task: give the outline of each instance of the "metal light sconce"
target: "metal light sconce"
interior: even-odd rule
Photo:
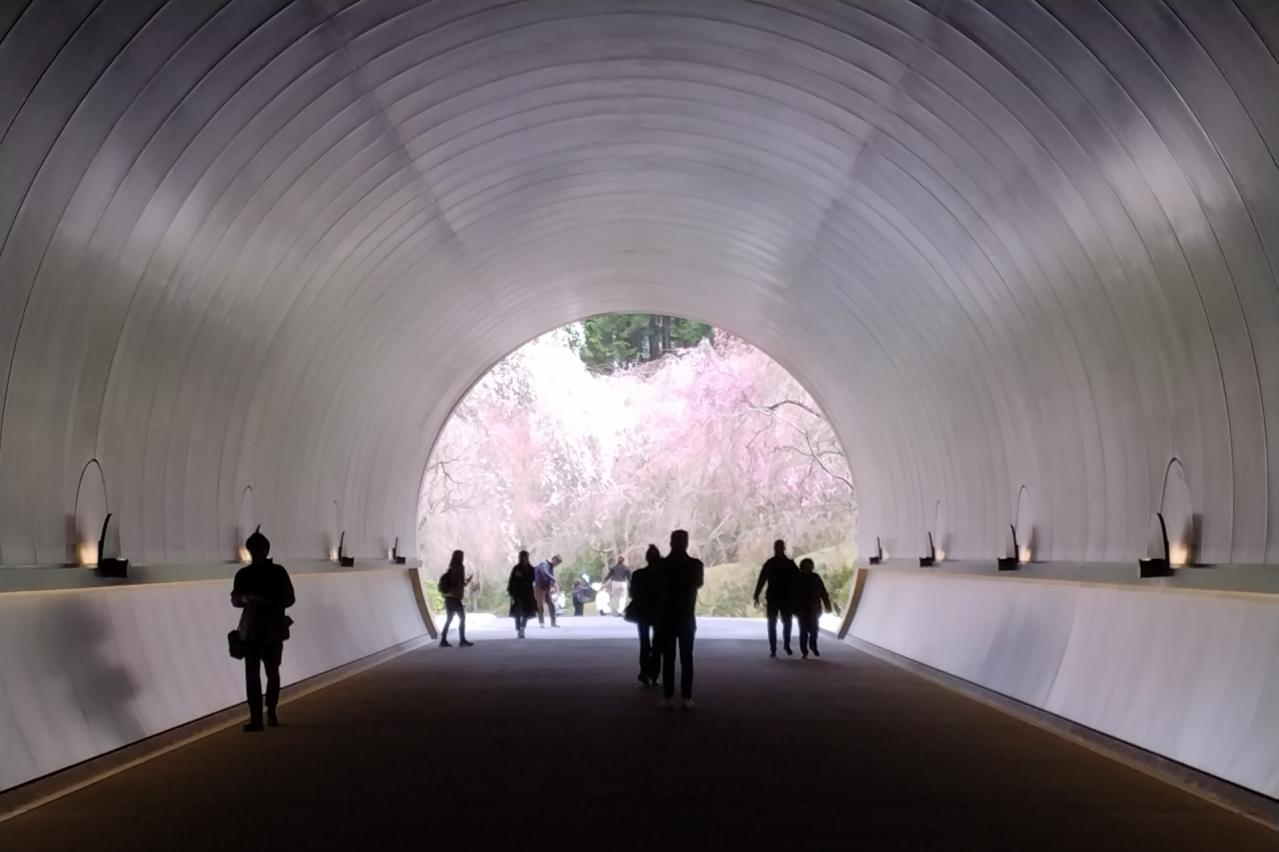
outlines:
[[[127,578],[129,564],[129,560],[120,558],[120,551],[118,531],[111,526],[112,513],[108,513],[105,517],[97,547],[96,572],[100,577],[123,579]]]
[[[1162,513],[1156,513],[1152,519],[1149,531],[1146,556],[1138,560],[1139,566],[1139,577],[1144,578],[1165,577],[1172,576],[1172,571],[1166,525]]]
[[[998,570],[1003,571],[1017,570],[1020,560],[1020,550],[1017,539],[1016,526],[1009,524],[1009,537],[1006,542],[1005,555],[997,558]]]
[[[930,567],[934,565],[937,558],[937,553],[934,542],[932,532],[927,532],[928,544],[928,554],[919,558],[919,563],[920,567]]]
[[[345,531],[343,530],[340,534],[337,556],[340,567],[354,567],[355,561],[354,557],[345,555],[344,547]]]
[[[868,557],[868,563],[871,565],[879,565],[883,562],[884,555],[879,537],[877,535],[876,540],[876,553]]]
[[[390,553],[390,558],[392,563],[398,565],[405,565],[407,561],[406,557],[399,555],[398,551],[399,537],[396,536],[393,547]]]

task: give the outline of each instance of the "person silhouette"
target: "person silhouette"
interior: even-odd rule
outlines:
[[[696,606],[698,591],[704,583],[704,567],[702,562],[688,554],[689,537],[685,530],[674,530],[670,538],[670,552],[660,563],[659,580],[659,611],[657,625],[657,635],[662,658],[663,697],[656,705],[661,709],[673,708],[675,659],[677,644],[679,653],[681,678],[681,697],[684,708],[691,711],[695,706],[692,696],[694,674],[693,649],[696,627]]]
[[[814,570],[814,561],[805,557],[799,564],[799,574],[796,584],[795,607],[799,622],[801,655],[804,660],[808,658],[810,650],[815,657],[820,657],[817,644],[819,618],[824,610],[828,613],[834,610],[823,580]]]
[[[626,619],[637,624],[639,639],[639,672],[638,679],[643,685],[656,684],[661,668],[660,654],[654,642],[654,629],[658,611],[657,579],[660,572],[661,555],[656,545],[650,544],[646,551],[646,565],[631,572],[628,596],[630,601],[626,609]]]
[[[537,615],[540,627],[545,627],[544,612],[548,610],[552,627],[558,627],[556,616],[556,605],[554,600],[557,584],[554,569],[562,563],[559,555],[553,555],[549,561],[544,560],[535,566],[534,581],[534,590]]]
[[[247,732],[263,731],[263,693],[261,683],[261,671],[264,667],[268,678],[265,697],[266,723],[274,728],[280,725],[277,712],[283,644],[289,637],[289,628],[292,622],[285,611],[295,603],[295,595],[288,572],[269,558],[270,542],[258,527],[245,541],[252,562],[236,572],[230,597],[232,605],[243,610],[238,628],[240,640],[244,647],[246,698],[251,718],[243,729]]]
[[[783,625],[783,645],[786,655],[792,655],[791,641],[792,627],[792,605],[794,594],[794,585],[799,573],[798,567],[786,554],[784,540],[779,539],[774,542],[774,554],[762,566],[753,596],[755,606],[759,608],[761,591],[768,587],[765,596],[766,606],[767,632],[771,657],[776,657],[777,645],[776,627],[779,616]]]
[[[603,580],[603,586],[608,591],[609,608],[614,616],[622,616],[626,598],[628,582],[631,575],[630,569],[626,566],[624,556],[619,554],[616,563],[607,569]]]
[[[582,575],[574,580],[571,590],[571,598],[574,610],[573,615],[578,618],[584,614],[584,607],[588,600],[594,600],[596,593],[592,587],[586,574]]]
[[[508,594],[511,598],[510,615],[514,619],[518,638],[525,639],[525,629],[529,618],[536,614],[537,608],[534,592],[534,567],[530,562],[528,552],[523,550],[519,552],[517,564],[511,570],[508,581]]]
[[[474,644],[465,639],[465,610],[463,602],[466,587],[472,581],[472,577],[465,574],[464,552],[456,549],[452,554],[441,590],[447,615],[441,634],[440,647],[451,647],[447,637],[450,626],[455,616],[458,618],[459,647],[470,647]]]

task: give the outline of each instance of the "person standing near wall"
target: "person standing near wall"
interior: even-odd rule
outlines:
[[[463,602],[466,586],[470,584],[472,577],[465,575],[464,554],[463,550],[455,550],[451,557],[449,566],[441,581],[440,588],[443,598],[447,615],[441,634],[440,647],[451,647],[447,637],[449,628],[455,616],[458,618],[459,647],[470,647],[474,644],[465,639],[465,610]]]
[[[548,561],[544,560],[538,563],[535,569],[534,584],[534,592],[539,626],[545,627],[544,609],[548,610],[552,627],[558,627],[554,597],[556,585],[555,568],[562,563],[559,555],[555,555]]]
[[[660,571],[661,555],[656,545],[649,544],[646,553],[646,566],[631,572],[629,592],[630,602],[626,609],[626,620],[637,624],[639,639],[639,672],[638,679],[643,685],[656,684],[661,668],[660,654],[654,643],[654,627],[659,609],[656,582]]]
[[[243,610],[238,630],[244,652],[246,691],[250,720],[243,728],[246,732],[263,731],[263,696],[260,671],[265,668],[267,679],[265,699],[266,723],[274,728],[279,725],[277,710],[279,693],[283,643],[289,638],[289,628],[292,622],[285,611],[295,603],[295,595],[288,572],[269,558],[270,542],[258,528],[244,543],[252,561],[235,574],[231,596],[232,605]]]
[[[801,655],[803,659],[808,659],[810,649],[814,657],[820,657],[817,642],[819,620],[823,611],[829,613],[833,609],[831,601],[823,580],[814,570],[814,563],[812,559],[806,558],[800,561],[798,578],[796,584],[795,611],[799,622]]]
[[[525,639],[525,630],[528,620],[538,611],[534,591],[534,569],[529,560],[528,551],[520,551],[517,563],[512,569],[508,581],[508,594],[511,600],[510,615],[514,619],[518,638]]]
[[[615,564],[609,567],[605,575],[604,583],[609,593],[609,608],[615,616],[622,616],[625,604],[628,584],[631,573],[624,560],[624,556],[619,555]]]
[[[792,654],[791,642],[792,626],[792,605],[795,594],[794,585],[798,577],[799,570],[794,561],[786,555],[784,540],[779,539],[774,542],[774,555],[763,564],[753,596],[755,606],[759,608],[761,592],[767,587],[765,595],[768,640],[770,649],[770,657],[776,657],[777,646],[776,623],[779,616],[783,624],[783,648],[788,656]]]
[[[669,554],[661,562],[658,585],[660,606],[657,629],[658,639],[662,654],[663,697],[656,705],[661,709],[673,708],[675,657],[678,644],[681,676],[681,696],[684,709],[690,710],[695,707],[692,696],[694,671],[693,662],[693,646],[696,630],[696,606],[698,591],[704,583],[704,567],[702,562],[688,554],[688,533],[681,529],[671,533]]]

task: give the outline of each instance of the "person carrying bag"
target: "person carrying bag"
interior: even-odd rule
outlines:
[[[264,731],[263,719],[264,699],[261,682],[262,669],[266,670],[265,715],[266,724],[276,728],[279,724],[277,709],[280,687],[280,669],[284,641],[288,639],[293,621],[285,611],[295,603],[295,595],[288,572],[269,558],[270,542],[258,529],[245,542],[251,557],[250,564],[240,569],[234,578],[231,602],[233,606],[242,610],[238,627],[228,635],[229,655],[245,662],[246,699],[249,707],[250,721],[243,727],[246,732]]]

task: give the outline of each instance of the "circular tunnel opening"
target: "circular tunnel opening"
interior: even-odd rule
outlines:
[[[776,360],[740,336],[698,320],[647,313],[614,313],[587,317],[534,338],[499,361],[457,402],[427,461],[421,485],[417,523],[418,549],[428,579],[443,571],[454,549],[462,549],[474,580],[467,590],[467,610],[496,616],[507,613],[507,576],[521,549],[529,551],[533,565],[558,555],[556,602],[562,614],[617,615],[626,605],[625,595],[606,579],[619,557],[626,566],[642,566],[650,543],[665,553],[671,530],[689,530],[692,550],[708,567],[698,606],[702,615],[744,617],[760,614],[752,600],[760,565],[772,552],[773,540],[783,538],[793,559],[811,558],[836,602],[846,597],[857,552],[857,499],[848,460],[830,422],[801,382]],[[427,586],[434,610],[443,609],[433,578]]]

